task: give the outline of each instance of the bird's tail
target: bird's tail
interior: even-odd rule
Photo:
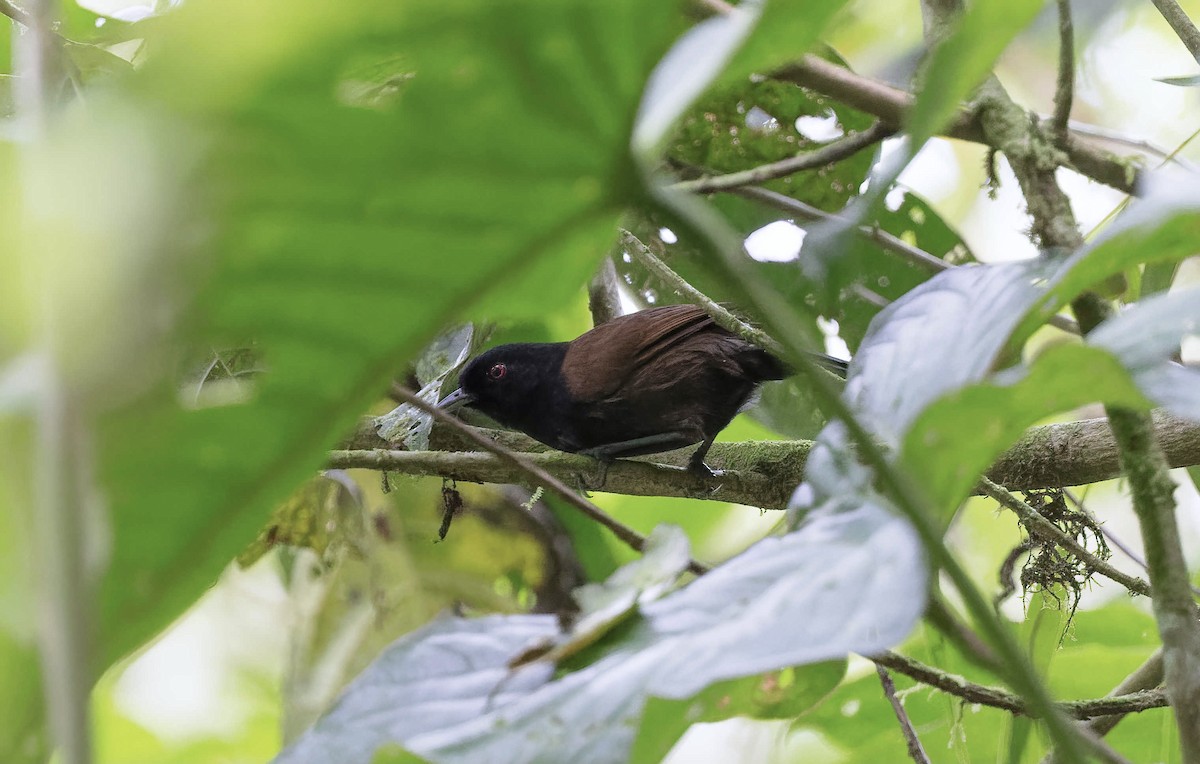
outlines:
[[[758,381],[779,380],[792,376],[795,372],[793,368],[765,350],[755,348],[752,352],[745,367],[748,373]],[[808,357],[817,365],[844,379],[847,375],[848,367],[847,361],[823,353],[809,352]]]

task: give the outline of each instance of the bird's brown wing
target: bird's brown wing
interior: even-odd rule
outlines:
[[[562,370],[568,389],[577,400],[596,401],[613,394],[634,374],[672,347],[692,336],[716,326],[712,319],[701,309],[692,305],[673,305],[641,311],[616,318],[597,327],[571,342],[562,365]]]

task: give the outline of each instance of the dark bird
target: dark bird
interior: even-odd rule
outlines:
[[[569,342],[508,344],[491,348],[468,363],[459,376],[459,388],[439,402],[439,407],[450,409],[466,405],[553,448],[592,456],[605,461],[701,444],[689,460],[689,469],[707,475],[713,474],[703,461],[716,436],[750,400],[760,382],[788,377],[790,369],[773,355],[718,326],[705,311],[693,305],[674,305],[650,309],[612,319]],[[816,362],[844,376],[845,361],[814,353]]]

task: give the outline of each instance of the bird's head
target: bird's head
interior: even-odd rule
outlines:
[[[566,351],[566,343],[521,343],[497,346],[488,350],[469,362],[459,375],[459,388],[448,395],[437,404],[440,408],[451,410],[464,406],[469,406],[508,426],[519,427],[523,424],[527,413],[542,409],[549,389],[559,380],[563,356]]]

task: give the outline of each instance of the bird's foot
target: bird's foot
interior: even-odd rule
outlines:
[[[708,479],[715,478],[719,478],[725,476],[725,471],[721,470],[713,470],[702,460],[693,459],[688,462],[687,469],[688,471],[702,478]]]
[[[606,483],[609,468],[614,458],[593,454],[586,454],[594,459],[597,468],[594,473],[575,472],[576,486],[582,493],[593,490],[603,490]]]

